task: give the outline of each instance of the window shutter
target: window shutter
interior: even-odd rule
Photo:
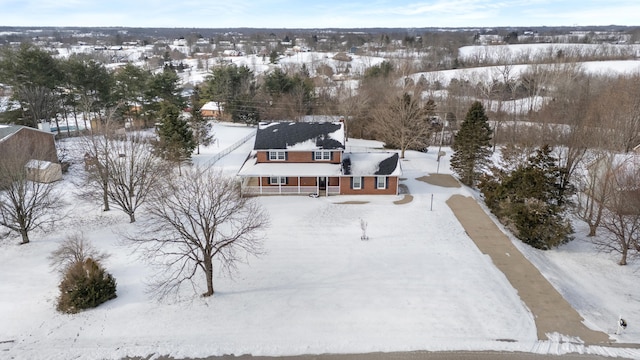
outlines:
[[[269,177],[271,176],[267,177],[267,181],[270,186],[271,184],[271,177]]]
[[[285,157],[285,161],[289,160],[288,159],[288,151],[284,151]]]
[[[312,161],[315,161],[316,160],[315,155],[316,154],[313,150],[311,153]]]
[[[389,177],[385,177],[385,189],[388,189],[389,185]]]
[[[354,186],[353,182],[354,184],[354,178],[352,177],[350,177],[350,188],[352,189],[354,188],[353,184]]]
[[[284,185],[286,185],[288,184],[288,177],[284,177],[284,183],[283,181]]]
[[[334,151],[330,151],[330,155],[329,160],[332,161],[333,161],[334,155]]]

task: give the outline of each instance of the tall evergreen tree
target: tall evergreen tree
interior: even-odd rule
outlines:
[[[191,117],[189,120],[189,124],[191,128],[196,146],[196,150],[197,154],[200,154],[200,145],[207,146],[211,144],[214,140],[214,137],[212,131],[212,124],[202,116],[201,112],[200,89],[196,86],[190,100],[191,104],[190,111]]]
[[[159,139],[155,146],[157,153],[165,159],[177,163],[180,170],[180,164],[185,161],[190,159],[196,145],[193,134],[189,126],[188,122],[181,118],[179,108],[174,104],[165,101],[161,104],[160,113],[161,123],[158,129],[158,133]]]
[[[60,109],[60,89],[63,84],[63,73],[60,66],[60,62],[47,51],[30,44],[22,44],[19,49],[4,47],[0,53],[0,83],[5,83],[13,87],[13,97],[20,105],[16,119],[18,124],[34,127],[41,121],[55,118]]]
[[[232,65],[218,67],[214,68],[211,73],[205,80],[202,86],[201,95],[203,99],[216,102],[226,115],[230,115],[232,120],[236,121],[241,118],[238,114],[246,103],[252,103],[255,95],[256,86],[254,73],[246,66],[238,66],[231,64]]]
[[[484,107],[480,102],[476,101],[470,107],[466,115],[465,121],[461,124],[460,129],[455,136],[452,148],[454,152],[451,161],[451,168],[459,177],[462,183],[469,186],[474,186],[480,175],[482,168],[487,165],[491,152],[491,145],[492,131],[488,123],[488,118],[485,113]]]
[[[174,70],[165,68],[162,72],[150,76],[145,79],[148,81],[144,84],[143,111],[146,115],[144,118],[146,128],[148,124],[147,122],[158,117],[162,118],[162,111],[164,104],[170,103],[178,109],[182,109],[186,106],[183,98],[180,94],[182,89],[180,83],[180,79]]]

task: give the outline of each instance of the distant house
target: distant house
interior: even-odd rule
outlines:
[[[223,108],[216,102],[210,101],[212,102],[208,102],[202,106],[200,110],[200,114],[205,118],[217,119],[221,118]]]
[[[239,51],[234,49],[228,49],[223,51],[223,56],[242,56],[242,52]]]
[[[59,180],[62,176],[55,146],[54,138],[55,134],[24,126],[10,125],[0,125],[0,160],[14,159],[23,161],[28,170],[28,174],[32,180],[47,182]]]
[[[394,152],[345,152],[345,131],[343,122],[277,122],[260,124],[256,134],[254,149],[238,173],[242,180],[242,194],[258,195],[265,194],[316,194],[320,195],[377,194],[398,195],[399,177],[402,173],[398,154]]]

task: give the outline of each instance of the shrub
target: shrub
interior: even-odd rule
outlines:
[[[569,221],[564,218],[567,198],[572,192],[570,185],[562,183],[564,170],[557,166],[557,159],[551,156],[551,150],[547,145],[539,149],[524,162],[511,169],[492,168],[492,173],[482,176],[478,186],[483,195],[487,206],[514,235],[527,244],[536,248],[544,250],[556,247],[571,240],[570,235],[573,231]],[[509,164],[508,160],[503,163]]]
[[[77,262],[68,267],[63,279],[59,286],[60,290],[60,294],[57,307],[58,311],[69,313],[76,313],[86,309],[95,307],[107,301],[116,297],[116,282],[112,275],[106,272],[99,263],[90,258],[88,258],[81,262]]]

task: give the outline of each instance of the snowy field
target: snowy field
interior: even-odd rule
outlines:
[[[267,231],[266,254],[242,264],[233,279],[216,272],[214,280],[215,296],[204,299],[193,295],[176,302],[157,302],[144,291],[152,270],[119,242],[118,232],[133,229],[124,213],[114,210],[104,214],[99,205],[79,198],[70,178],[83,168],[77,163],[58,185],[66,194],[68,215],[49,233],[35,232],[31,244],[19,246],[17,237],[0,241],[0,359],[119,359],[125,356],[170,355],[178,358],[228,354],[278,355],[423,350],[496,350],[559,354],[571,352],[640,358],[640,350],[598,347],[537,340],[533,317],[501,272],[476,248],[445,203],[452,194],[477,195],[465,188],[440,188],[414,179],[437,170],[436,149],[427,153],[409,152],[403,163],[403,180],[415,200],[405,205],[394,205],[401,196],[258,197],[270,214],[271,226]],[[579,233],[575,241],[556,250],[541,252],[516,243],[584,317],[589,327],[612,334],[619,315],[623,315],[630,325],[622,335],[610,335],[616,342],[640,344],[639,262],[620,268],[612,257],[595,252]],[[111,254],[105,265],[118,281],[117,298],[89,311],[73,315],[63,315],[55,311],[59,275],[49,267],[47,257],[67,235],[81,231],[99,249]],[[196,164],[208,164],[213,156],[252,132],[251,128],[217,123],[213,128],[220,141],[204,149],[193,159]],[[215,163],[226,174],[234,176],[253,146],[252,139]],[[380,143],[351,139],[348,144],[357,147],[380,147]],[[367,221],[370,240],[361,242],[360,219]],[[449,149],[438,170],[449,173]],[[367,204],[343,204],[350,200],[366,200]]]

